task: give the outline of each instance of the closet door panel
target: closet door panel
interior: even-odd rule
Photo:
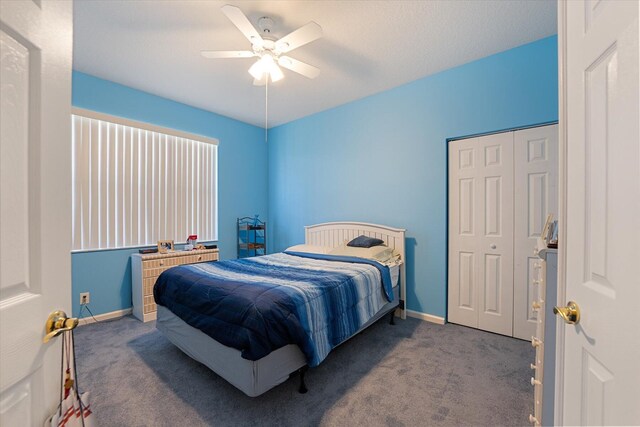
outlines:
[[[538,276],[537,267],[540,261],[533,253],[537,239],[541,234],[548,212],[557,217],[558,132],[557,125],[527,129],[515,132],[514,138],[515,158],[515,229],[514,262],[514,302],[513,335],[518,338],[529,339],[535,334],[537,314],[532,308],[532,303],[539,299]]]
[[[449,203],[449,280],[448,321],[473,327],[478,327],[477,305],[478,307],[477,284],[478,269],[476,256],[477,224],[477,195],[478,179],[477,175],[479,155],[477,147],[473,140],[461,140],[451,142],[449,148],[449,184],[450,188]]]
[[[476,255],[480,261],[478,267],[478,325],[480,329],[507,335],[512,335],[513,301],[513,170],[513,132],[504,133],[475,138],[479,150],[483,156],[482,162],[483,168],[477,172],[480,183],[476,191],[479,204],[477,212],[478,221],[482,228],[476,239]]]

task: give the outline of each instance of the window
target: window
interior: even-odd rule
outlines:
[[[106,249],[153,245],[159,240],[185,241],[188,235],[197,234],[200,241],[217,240],[217,140],[188,134],[87,111],[74,110],[72,117],[72,160],[73,246],[74,250]]]

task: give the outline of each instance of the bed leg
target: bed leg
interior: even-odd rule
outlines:
[[[390,315],[390,320],[389,324],[391,325],[395,325],[395,310],[392,310],[391,314]]]
[[[304,366],[298,370],[300,376],[300,380],[299,393],[303,394],[307,393],[308,389],[307,388],[304,380],[306,371],[308,370],[308,366],[306,365]]]

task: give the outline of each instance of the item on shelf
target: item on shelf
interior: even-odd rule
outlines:
[[[217,244],[212,244],[214,245],[204,245],[204,248],[207,249],[217,249]]]

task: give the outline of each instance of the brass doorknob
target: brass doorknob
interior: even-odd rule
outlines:
[[[46,334],[43,339],[43,342],[46,343],[51,339],[59,335],[63,332],[73,330],[78,324],[78,318],[68,318],[64,311],[59,310],[51,313],[48,318],[45,325],[45,330]]]
[[[555,306],[553,310],[554,314],[560,315],[564,321],[568,324],[575,324],[579,323],[580,319],[580,310],[578,304],[573,301],[569,301],[566,307],[559,307]]]

